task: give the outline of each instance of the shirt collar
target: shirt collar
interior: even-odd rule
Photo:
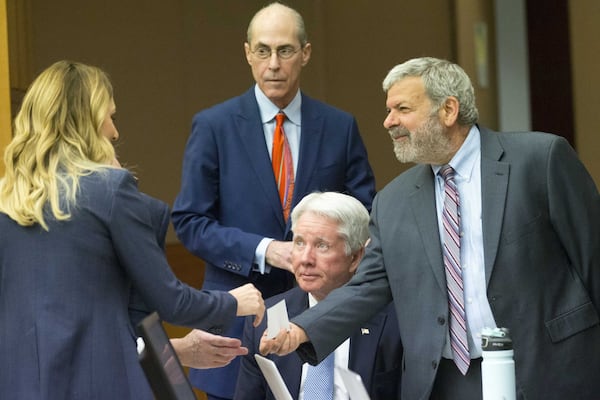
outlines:
[[[470,181],[477,160],[479,157],[481,151],[480,144],[480,132],[476,125],[473,125],[470,129],[468,134],[465,140],[457,152],[452,158],[448,164],[455,170],[456,174],[466,181]],[[443,165],[431,165],[432,169],[436,176]]]
[[[308,294],[309,306],[310,307],[311,307],[315,306],[318,302],[318,300],[310,293],[306,293]]]
[[[273,120],[278,112],[282,111],[285,113],[288,120],[296,125],[301,126],[301,93],[299,89],[296,94],[288,106],[281,110],[275,105],[268,98],[256,84],[255,86],[255,96],[260,110],[261,120],[263,124],[267,123]]]

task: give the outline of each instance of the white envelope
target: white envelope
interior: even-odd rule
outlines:
[[[270,339],[274,338],[279,333],[281,329],[290,330],[290,325],[287,310],[285,299],[283,299],[271,307],[267,309],[267,337]]]
[[[370,398],[366,389],[360,375],[350,370],[344,368],[336,367],[337,372],[339,373],[345,386],[351,400],[369,400]]]
[[[276,400],[293,400],[293,399],[274,362],[258,354],[254,354],[255,358]]]

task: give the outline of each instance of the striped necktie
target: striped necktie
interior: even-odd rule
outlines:
[[[279,195],[282,206],[284,218],[287,221],[290,212],[294,187],[294,170],[290,147],[283,129],[283,123],[286,117],[283,112],[279,112],[276,116],[276,125],[273,138],[272,159],[272,165]]]
[[[466,375],[470,362],[466,317],[464,302],[464,293],[460,255],[460,207],[459,194],[454,180],[455,170],[447,164],[439,172],[444,180],[444,203],[442,215],[443,227],[443,255],[448,293],[450,317],[449,328],[453,360],[462,374]]]

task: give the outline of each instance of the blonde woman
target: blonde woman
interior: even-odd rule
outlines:
[[[152,399],[152,394],[137,360],[135,334],[127,312],[132,286],[149,308],[157,310],[163,320],[218,333],[231,324],[235,316],[256,315],[257,324],[262,319],[264,304],[259,292],[250,284],[228,292],[198,291],[180,282],[172,273],[157,239],[166,220],[166,205],[140,194],[132,174],[115,164],[116,157],[110,140],[119,136],[112,119],[115,109],[112,87],[107,75],[98,68],[74,62],[59,61],[39,75],[28,90],[14,124],[15,136],[5,151],[6,174],[0,182],[0,361],[0,398],[31,399]]]

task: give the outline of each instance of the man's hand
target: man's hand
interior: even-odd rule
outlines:
[[[171,342],[176,352],[178,357],[183,365],[192,368],[203,369],[221,367],[228,365],[235,357],[248,354],[248,349],[241,346],[241,341],[238,339],[215,335],[198,329],[194,329],[184,337],[171,339]]]
[[[277,241],[273,240],[275,241],[271,241],[267,247],[265,257],[268,264],[274,267],[286,270],[294,274],[293,267],[291,261],[291,257],[293,242],[289,241]]]
[[[259,325],[264,316],[265,308],[264,302],[261,294],[255,286],[249,283],[244,285],[229,291],[229,292],[237,301],[237,316],[257,315],[253,323],[255,327]]]
[[[267,330],[263,335],[259,347],[259,352],[265,356],[273,353],[282,356],[286,355],[294,351],[303,343],[308,342],[308,338],[304,330],[298,326],[290,322],[290,329],[289,330],[282,329],[276,337],[272,339],[267,338]]]

